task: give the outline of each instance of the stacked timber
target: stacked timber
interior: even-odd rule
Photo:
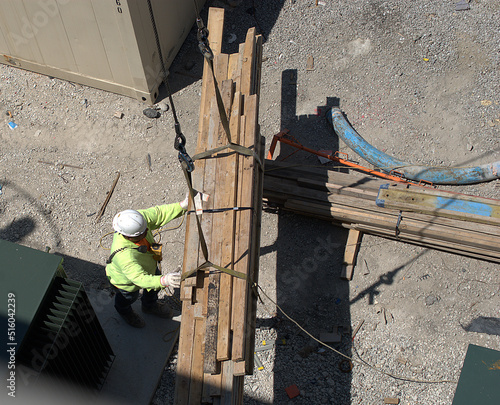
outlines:
[[[255,27],[248,30],[245,43],[240,45],[238,54],[221,54],[224,16],[223,9],[210,8],[208,21],[209,41],[214,56],[213,63],[215,82],[208,62],[204,65],[197,148],[197,154],[227,145],[228,139],[223,123],[229,124],[231,142],[254,150],[257,155],[244,155],[229,149],[221,150],[204,159],[196,160],[192,178],[193,188],[209,198],[203,204],[203,212],[199,219],[208,250],[208,262],[246,275],[247,280],[210,267],[199,270],[192,276],[185,279],[181,285],[182,315],[179,342],[175,397],[175,404],[199,404],[203,403],[242,404],[244,375],[253,373],[256,297],[248,281],[257,282],[262,204],[263,170],[256,157],[263,161],[264,146],[259,131],[258,116],[262,51],[262,37],[255,34]],[[207,261],[201,247],[195,214],[190,214],[187,221],[183,267],[183,273],[188,273]],[[227,118],[225,122],[217,104],[215,83],[217,84]],[[240,210],[218,210],[235,207],[244,208]]]
[[[433,194],[437,196],[464,200],[474,204],[489,205],[492,212],[497,212],[500,201],[470,196],[457,197],[455,193],[432,192],[427,188],[411,186],[412,193],[404,200],[400,198],[388,204],[389,200],[384,201],[393,208],[380,207],[376,203],[379,196],[387,199],[391,191],[401,193],[404,187],[392,185],[389,181],[351,171],[338,171],[324,167],[303,167],[282,162],[265,160],[264,196],[265,200],[291,211],[332,221],[339,225],[365,233],[371,234],[489,261],[500,263],[500,223],[498,218],[466,214],[446,209],[431,209],[426,199]],[[420,197],[422,204],[415,204],[417,192]],[[408,199],[413,199],[413,204],[408,203]]]

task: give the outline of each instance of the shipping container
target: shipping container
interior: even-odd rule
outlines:
[[[158,95],[158,88],[162,81],[162,69],[150,12],[147,0],[0,0],[0,62],[12,66],[73,82],[128,96],[149,103],[154,103]],[[203,7],[205,0],[150,0],[166,70],[170,66],[196,20],[196,11]]]

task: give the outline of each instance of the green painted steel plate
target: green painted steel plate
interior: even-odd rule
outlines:
[[[35,316],[40,305],[55,276],[64,274],[62,267],[62,257],[40,251],[0,239],[0,315],[2,322],[7,328],[2,328],[2,348],[14,347],[17,352],[28,329]]]
[[[496,405],[500,403],[500,351],[470,344],[468,348],[452,405]]]

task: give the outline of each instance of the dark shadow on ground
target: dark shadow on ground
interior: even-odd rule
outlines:
[[[102,289],[111,287],[105,273],[105,265],[84,260],[68,255],[60,253],[54,253],[57,255],[63,257],[63,268],[70,279],[83,283],[86,288]],[[88,280],[92,280],[90,284]]]
[[[262,34],[264,43],[274,26],[285,1],[281,0],[266,1],[246,0],[236,7],[232,7],[221,1],[212,1],[208,0],[200,12],[200,16],[206,26],[208,22],[208,11],[210,7],[224,8],[225,12],[224,34],[222,48],[223,53],[231,54],[238,52],[239,44],[244,43],[248,29],[255,27],[257,34]],[[198,48],[197,28],[195,23],[170,67],[168,81],[172,95],[202,78],[204,59]],[[169,97],[166,89],[163,84],[159,90],[158,102]]]
[[[349,283],[340,277],[347,235],[347,230],[328,222],[287,212],[279,208],[275,211],[279,217],[277,241],[271,246],[262,246],[261,254],[275,250],[277,257],[276,269],[277,301],[282,309],[316,338],[322,333],[340,333],[342,342],[329,344],[348,356],[352,355],[350,332],[351,320],[349,306]],[[294,398],[294,403],[327,403],[346,405],[351,403],[350,388],[352,374],[341,371],[339,366],[343,359],[339,355],[324,347],[301,330],[291,321],[278,311],[277,322],[268,321],[277,330],[278,342],[287,342],[277,346],[274,367],[274,403],[281,404],[291,401],[284,389],[295,384],[301,392],[301,396]],[[324,116],[327,107],[339,106],[339,99],[324,100],[325,106],[318,106],[316,115],[296,116],[297,88],[297,70],[285,70],[282,74],[281,117],[281,130],[287,129],[297,142],[316,150],[338,150],[338,142]],[[276,150],[274,159],[301,165],[314,166],[320,165],[318,157],[282,144]],[[245,403],[255,403],[248,399]]]
[[[467,326],[461,326],[465,331],[470,332],[485,333],[491,335],[496,335],[500,336],[500,318],[489,317],[485,317],[481,316],[472,320]]]

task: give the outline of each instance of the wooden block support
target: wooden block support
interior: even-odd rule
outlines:
[[[342,265],[341,279],[342,278],[346,280],[351,280],[352,278],[360,243],[361,241],[362,233],[359,231],[354,229],[350,229],[348,235],[344,256],[344,261]]]

